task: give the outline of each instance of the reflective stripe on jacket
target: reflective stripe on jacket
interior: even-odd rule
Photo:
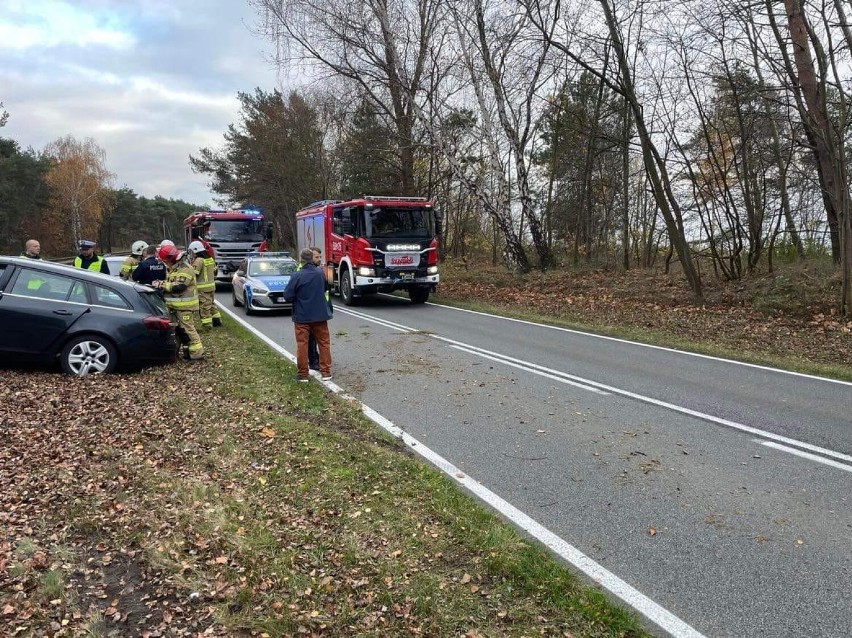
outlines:
[[[215,291],[215,274],[216,268],[214,259],[209,257],[197,257],[192,264],[196,275],[198,292]]]
[[[196,291],[196,281],[195,272],[192,266],[184,261],[180,261],[169,269],[165,280],[163,284],[164,299],[169,309],[176,310],[198,310],[199,306]],[[178,293],[173,293],[172,288],[182,284],[186,285],[186,289],[182,292]]]
[[[140,259],[135,256],[128,256],[120,266],[119,277],[125,280],[130,280],[133,272],[140,262]]]

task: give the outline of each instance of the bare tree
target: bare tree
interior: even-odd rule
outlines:
[[[278,43],[280,65],[303,61],[313,68],[347,79],[357,85],[361,94],[368,96],[374,107],[386,116],[396,132],[401,180],[406,195],[415,192],[415,110],[423,92],[421,85],[429,58],[442,8],[439,0],[370,0],[354,4],[344,0],[249,0],[262,16],[262,31]]]

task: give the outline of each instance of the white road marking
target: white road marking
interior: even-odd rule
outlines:
[[[615,394],[667,409],[682,414],[741,431],[764,439],[768,439],[784,445],[790,446],[842,461],[852,462],[852,456],[776,434],[733,421],[657,399],[567,373],[544,367],[534,363],[511,357],[439,335],[421,331],[413,328],[345,308],[340,310],[344,313],[376,323],[403,332],[418,333],[449,344],[454,347],[518,368],[539,374],[544,373],[558,376],[560,381],[570,380],[583,389],[598,389],[604,393]]]
[[[667,347],[644,343],[557,326],[497,315],[431,302],[426,303],[430,305],[460,312],[464,312],[517,323],[564,332],[646,348],[659,350],[687,356],[722,362],[767,371],[848,386],[852,387],[852,382],[813,375],[745,362],[671,348]]]
[[[768,447],[782,451],[810,460],[852,473],[852,465],[845,464],[840,462],[825,458],[816,454],[806,452],[770,441],[763,441],[756,439],[754,441]]]
[[[466,474],[447,460],[402,430],[389,420],[356,398],[342,393],[340,387],[330,382],[321,382],[342,397],[360,405],[363,413],[370,419],[449,477],[494,509],[506,519],[540,542],[557,555],[656,625],[675,638],[705,638],[701,633],[558,536]],[[233,312],[217,302],[219,308],[289,361],[295,362],[295,356]],[[413,331],[400,326],[402,331]],[[383,322],[390,327],[392,322]]]

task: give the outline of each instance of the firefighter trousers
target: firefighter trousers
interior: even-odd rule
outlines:
[[[176,332],[178,337],[185,346],[190,359],[198,359],[204,356],[204,349],[199,335],[195,326],[195,311],[189,310],[171,310],[170,314],[177,324]]]
[[[208,291],[199,291],[198,295],[199,299],[199,305],[201,324],[202,328],[207,329],[212,328],[214,315],[219,315],[214,303],[214,290]]]

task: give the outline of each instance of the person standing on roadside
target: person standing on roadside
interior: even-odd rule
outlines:
[[[317,342],[319,353],[319,367],[323,380],[332,380],[330,338],[327,322],[330,318],[326,296],[326,283],[325,274],[314,264],[314,253],[309,247],[300,252],[301,268],[291,278],[284,292],[284,299],[293,304],[292,319],[296,338],[298,378],[299,382],[307,382],[309,377],[308,344],[309,338],[312,334]]]
[[[185,258],[185,253],[172,246],[163,246],[158,251],[157,257],[167,266],[166,280],[154,282],[153,286],[163,291],[165,301],[170,315],[177,323],[176,333],[184,346],[184,359],[197,360],[204,358],[204,348],[195,326],[195,316],[199,311],[195,273],[192,267]]]
[[[139,264],[133,271],[130,278],[135,282],[147,285],[151,285],[156,281],[161,281],[166,279],[166,266],[156,258],[157,246],[148,246],[143,250],[142,259]]]
[[[221,325],[221,316],[214,303],[216,266],[214,259],[208,255],[205,247],[201,241],[195,240],[187,246],[191,254],[191,264],[196,274],[197,288],[199,299],[200,318],[202,329],[209,330],[215,325]]]
[[[147,243],[141,240],[136,240],[131,247],[131,255],[126,258],[121,265],[119,275],[120,278],[126,281],[130,281],[135,270],[141,262],[143,251],[148,247]]]
[[[31,239],[26,242],[25,247],[25,251],[21,255],[21,257],[32,259],[41,259],[40,253],[40,249],[41,251],[39,240]]]
[[[108,275],[110,274],[109,267],[105,259],[95,253],[94,249],[96,242],[89,240],[79,240],[78,245],[80,252],[73,262],[74,267],[102,273]]]

